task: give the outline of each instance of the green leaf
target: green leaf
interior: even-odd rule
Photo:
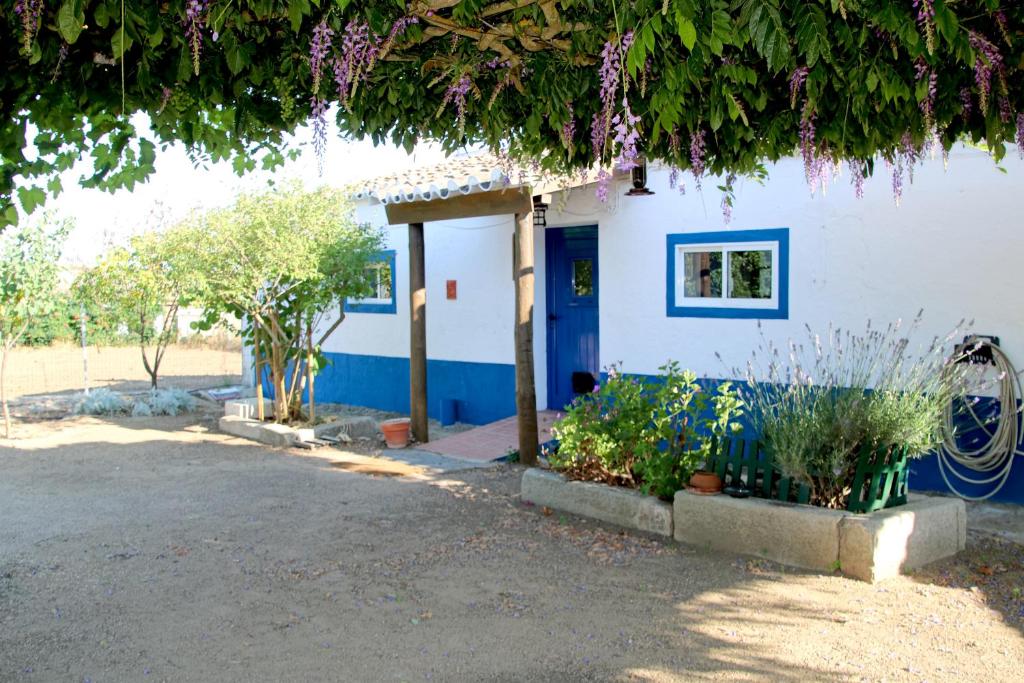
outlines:
[[[58,11],[57,20],[58,29],[63,39],[69,44],[74,44],[78,39],[85,21],[84,13],[79,9],[76,13],[75,0],[65,0]]]
[[[290,0],[288,8],[289,18],[291,23],[292,29],[295,33],[299,33],[304,16],[310,13],[311,8],[308,0]]]
[[[123,26],[120,26],[111,39],[111,45],[112,53],[115,59],[119,59],[130,50],[133,43],[132,37],[126,34]]]
[[[695,24],[689,19],[684,16],[681,13],[676,15],[677,25],[677,32],[683,44],[688,50],[692,50],[697,38],[697,33]]]
[[[19,200],[25,213],[30,214],[37,208],[46,202],[46,193],[42,188],[34,187],[20,187],[18,191]]]

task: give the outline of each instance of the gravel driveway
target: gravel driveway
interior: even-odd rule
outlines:
[[[993,593],[950,580],[957,572],[970,577],[969,555],[919,575],[873,586],[837,577],[794,572],[737,557],[716,555],[522,505],[517,498],[520,470],[510,465],[446,473],[389,466],[376,473],[371,460],[339,453],[272,450],[212,433],[194,418],[98,420],[82,418],[24,426],[12,447],[0,447],[0,681],[378,681],[762,680],[1019,681],[1024,642],[1015,605],[993,605]]]

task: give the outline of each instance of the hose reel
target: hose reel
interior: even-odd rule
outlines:
[[[998,389],[999,415],[995,420],[982,418],[975,409],[976,403],[965,400],[966,412],[975,423],[968,431],[981,431],[986,438],[983,443],[975,448],[960,445],[956,435],[953,400],[947,406],[944,423],[944,442],[938,453],[939,472],[951,491],[962,498],[974,501],[986,500],[999,492],[1008,481],[1016,455],[1024,455],[1024,432],[1021,428],[1019,404],[1022,394],[1020,376],[999,344],[998,337],[969,336],[956,348],[962,362],[981,365],[993,365],[998,375]],[[993,485],[992,489],[984,495],[978,496],[967,495],[956,489],[953,480],[963,484],[978,486]],[[960,470],[967,470],[977,475],[973,476]]]

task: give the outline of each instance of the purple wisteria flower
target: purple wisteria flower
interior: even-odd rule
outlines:
[[[850,159],[848,164],[851,176],[851,182],[854,187],[855,199],[863,199],[864,195],[864,187],[866,171],[866,163],[860,159]]]
[[[619,146],[619,154],[615,161],[617,168],[621,171],[629,171],[639,165],[639,154],[637,148],[637,144],[639,140],[639,134],[636,125],[641,118],[632,114],[628,101],[624,96],[622,103],[623,108],[621,114],[617,114],[613,119],[615,134],[613,142]]]
[[[791,108],[795,109],[797,101],[809,73],[809,67],[803,66],[794,70],[790,77],[789,81],[791,104]]]
[[[1021,159],[1024,159],[1024,113],[1018,113],[1016,120],[1016,142]]]
[[[31,52],[31,48],[32,42],[39,28],[41,15],[43,7],[43,0],[15,0],[14,9],[14,13],[20,18],[22,29],[23,51],[27,54]]]
[[[206,25],[206,16],[209,0],[186,0],[186,17],[184,22],[186,39],[191,49],[194,74],[199,75],[199,60],[202,44],[202,32]]]
[[[456,109],[456,113],[459,129],[459,137],[463,136],[465,128],[466,97],[472,85],[468,74],[463,74],[459,79],[448,86],[438,112],[438,116],[449,103],[454,103]]]
[[[313,128],[313,145],[318,164],[318,169],[321,176],[323,173],[326,153],[327,139],[327,121],[326,117],[327,109],[327,104],[325,99],[315,95],[311,100],[312,108],[311,116]]]
[[[611,175],[606,169],[600,168],[597,175],[597,184],[595,194],[598,200],[603,203],[607,203],[608,199],[609,199]]]
[[[974,75],[979,94],[980,105],[983,112],[988,110],[991,92],[991,84],[993,73],[1002,77],[1004,66],[1002,56],[996,46],[980,34],[974,31],[968,31],[969,42],[975,53]]]
[[[405,16],[398,19],[393,23],[388,35],[380,46],[379,53],[379,57],[382,57],[388,53],[394,44],[399,35],[404,34],[408,27],[414,24],[418,24],[419,20],[417,16]]]
[[[169,87],[163,86],[161,94],[161,102],[158,111],[158,113],[162,112],[166,107],[173,93],[173,89]]]
[[[1007,17],[1003,10],[998,10],[993,14],[997,26],[1005,42],[1010,46],[1013,42],[1010,35]]]
[[[815,115],[806,111],[800,122],[799,143],[805,174],[805,179],[809,186],[813,195],[816,191],[819,172],[816,154],[816,147],[815,138],[816,134],[815,123]]]
[[[737,177],[734,172],[729,172],[726,178],[721,201],[721,208],[723,216],[723,224],[727,227],[732,223],[732,215],[734,200],[734,184]]]
[[[312,90],[314,94],[318,94],[324,61],[328,55],[331,47],[334,32],[329,26],[325,17],[314,29],[310,45],[310,65],[312,76]]]
[[[969,87],[963,87],[960,92],[960,98],[963,112],[963,116],[965,120],[969,119],[973,110],[973,101],[971,92]]]
[[[699,192],[701,189],[701,179],[705,172],[706,158],[705,131],[699,130],[691,134],[690,149],[690,168],[695,180],[695,186]]]
[[[375,49],[371,50],[371,42],[369,38],[369,27],[367,23],[353,19],[348,22],[345,28],[342,39],[342,46],[340,55],[333,60],[332,65],[339,100],[347,107],[353,93],[364,68],[375,53]]]
[[[929,53],[934,53],[935,45],[935,25],[934,21],[935,17],[934,0],[914,0],[913,6],[918,9],[917,20],[919,26],[924,33],[927,46]]]
[[[670,166],[669,179],[669,185],[670,189],[678,189],[681,195],[685,195],[686,191],[685,181],[681,177],[681,171],[676,161],[681,157],[681,143],[679,133],[677,129],[673,129],[669,136],[669,142],[671,157],[673,162]]]
[[[576,127],[576,122],[573,105],[570,100],[566,105],[568,117],[567,121],[562,125],[560,138],[563,144],[567,149],[571,148],[575,137]]]

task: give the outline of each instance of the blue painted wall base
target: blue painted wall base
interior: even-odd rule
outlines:
[[[469,424],[485,424],[515,415],[515,365],[438,360],[427,359],[428,415],[436,419],[452,420],[450,401],[454,403],[456,421]],[[318,403],[342,403],[407,414],[410,408],[409,360],[405,358],[339,353],[326,353],[329,363],[316,378],[316,399]],[[270,396],[270,383],[264,380],[265,389]]]

